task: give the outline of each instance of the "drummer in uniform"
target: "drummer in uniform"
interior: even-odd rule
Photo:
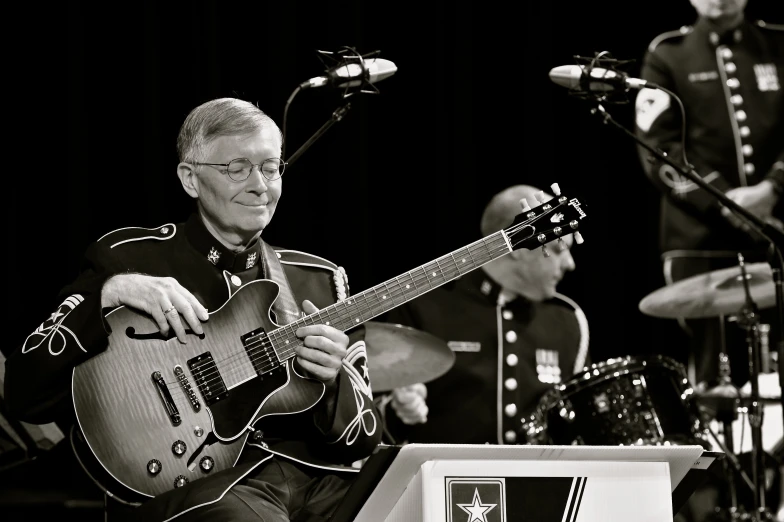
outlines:
[[[385,317],[386,321],[419,329],[443,339],[455,354],[455,363],[445,374],[431,382],[398,388],[381,400],[386,428],[393,442],[522,444],[521,423],[536,407],[542,395],[588,364],[588,324],[584,313],[574,301],[556,292],[556,287],[565,274],[576,267],[570,250],[575,239],[570,235],[546,246],[548,255],[540,250],[517,250],[393,310]],[[509,225],[521,210],[520,201],[524,198],[533,206],[552,197],[531,186],[519,185],[508,188],[495,196],[486,208],[481,221],[481,233],[487,236]]]

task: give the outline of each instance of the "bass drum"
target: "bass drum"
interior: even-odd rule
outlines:
[[[710,448],[684,367],[672,358],[658,356],[633,356],[611,359],[588,367],[568,381],[551,390],[542,397],[535,412],[523,421],[522,432],[529,444],[586,445],[699,445]]]

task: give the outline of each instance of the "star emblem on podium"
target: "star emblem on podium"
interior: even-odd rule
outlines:
[[[472,504],[456,504],[470,516],[466,522],[487,522],[486,513],[487,513],[497,506],[497,504],[482,504],[477,488],[475,488]]]

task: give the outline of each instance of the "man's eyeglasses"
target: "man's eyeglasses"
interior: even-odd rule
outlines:
[[[227,164],[221,163],[206,163],[194,162],[195,165],[200,165],[211,166],[220,172],[229,176],[233,181],[240,182],[245,180],[249,177],[253,167],[258,167],[261,173],[266,180],[273,181],[279,179],[284,172],[287,163],[276,158],[270,158],[258,164],[254,164],[246,158],[239,158],[231,161]],[[217,168],[218,167],[223,167],[223,169]]]

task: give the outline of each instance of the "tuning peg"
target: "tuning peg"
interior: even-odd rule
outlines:
[[[551,186],[551,188],[555,196],[560,196],[561,194],[560,188],[558,184],[559,183],[552,183]]]
[[[520,203],[522,207],[523,212],[527,212],[527,211],[531,210],[531,208],[526,199],[527,198],[522,198],[520,201]]]
[[[546,201],[546,197],[544,191],[539,191],[537,194],[537,198],[539,202],[539,203],[543,203]]]
[[[546,256],[546,258],[550,257],[550,254],[546,247],[546,245],[542,245],[542,252],[545,258]]]
[[[584,239],[579,231],[575,231],[573,234],[574,239],[577,244],[582,244],[584,243]]]

